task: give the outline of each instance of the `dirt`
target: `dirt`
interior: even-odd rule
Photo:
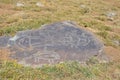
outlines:
[[[114,32],[118,34],[120,34],[120,28],[114,28],[113,31]]]
[[[9,55],[10,55],[10,51],[7,49],[0,49],[0,60],[10,60]]]
[[[119,61],[120,59],[120,50],[111,46],[106,46],[104,50],[105,50],[105,52],[108,56],[108,58],[109,56],[111,60],[115,61]]]
[[[12,14],[16,12],[17,11],[13,10],[13,8],[14,6],[10,4],[6,4],[0,3],[0,16],[3,15]]]
[[[9,10],[1,9],[0,7],[0,15],[3,15],[12,14],[16,12],[13,10]]]

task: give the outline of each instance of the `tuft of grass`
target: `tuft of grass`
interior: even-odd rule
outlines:
[[[108,32],[106,31],[100,31],[102,32],[98,32],[97,34],[105,39],[108,39]]]
[[[15,23],[15,25],[11,25],[7,27],[4,27],[0,29],[0,35],[6,35],[11,34],[11,35],[17,32],[18,31],[26,30],[28,29],[32,29],[39,28],[41,25],[52,22],[48,19],[43,19],[45,20],[41,19],[36,19],[38,20],[34,20],[22,21],[18,23]]]
[[[23,66],[16,63],[16,62],[12,62],[6,61],[8,62],[2,62],[0,66],[0,78],[3,80],[7,79],[10,80],[25,80],[23,79],[28,80],[26,79],[32,80],[36,80],[34,79],[41,80],[57,80],[55,79],[62,80],[60,79],[64,80],[68,78],[71,80],[81,79],[90,80],[90,79],[95,80],[107,79],[110,78],[110,79],[114,79],[118,80],[120,78],[118,77],[115,78],[114,76],[111,76],[115,73],[109,73],[110,70],[108,69],[111,67],[114,65],[116,64],[114,63],[110,64],[106,63],[98,64],[99,63],[92,65],[82,65],[76,62],[70,62],[60,63],[55,65],[49,66],[51,65],[46,65],[42,67],[38,68],[23,67]]]

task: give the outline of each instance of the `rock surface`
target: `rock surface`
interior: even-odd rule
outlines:
[[[10,36],[1,36],[0,39],[0,48],[6,48],[9,40],[10,38]]]
[[[22,31],[18,32],[15,36],[9,39],[8,44],[9,48],[13,54],[9,55],[14,59],[15,59],[20,63],[25,65],[25,66],[29,65],[30,66],[40,66],[46,64],[54,64],[65,61],[73,61],[84,62],[91,58],[91,57],[100,55],[102,53],[103,49],[103,45],[92,33],[85,30],[81,28],[77,28],[79,27],[74,23],[69,21],[65,21],[61,22],[58,22],[42,26],[40,29],[34,30],[30,30]]]

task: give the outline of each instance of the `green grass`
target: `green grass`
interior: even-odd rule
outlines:
[[[21,0],[20,1],[25,3],[25,6],[23,7],[17,7],[15,3],[18,2],[15,0],[1,0],[0,2],[3,3],[8,3],[13,5],[12,10],[16,11],[20,11],[15,14],[9,15],[3,16],[5,15],[1,15],[2,19],[1,23],[5,23],[4,27],[5,27],[9,28],[4,31],[7,32],[6,30],[7,30],[12,26],[17,27],[22,26],[30,26],[28,23],[30,19],[30,22],[32,18],[33,22],[34,25],[34,21],[39,22],[39,24],[42,24],[39,20],[41,19],[43,23],[43,20],[47,25],[48,21],[47,20],[43,18],[47,18],[49,21],[50,22],[54,22],[58,21],[69,20],[77,22],[78,24],[83,26],[84,27],[89,27],[94,29],[103,30],[111,30],[112,25],[111,25],[106,22],[110,22],[106,19],[108,18],[104,15],[107,13],[106,9],[102,8],[103,5],[106,8],[113,8],[109,6],[111,5],[109,4],[104,1],[94,1],[92,2],[88,0],[83,0],[77,1],[79,0],[72,1],[74,0],[65,1],[61,0],[63,1],[55,0],[57,1],[40,1],[46,6],[44,7],[38,7],[35,5],[38,0],[25,1]],[[114,26],[119,26],[118,20],[119,18],[119,14],[117,18],[115,21],[114,22]],[[114,6],[114,9],[115,7],[117,12],[118,10],[118,6]],[[33,28],[37,28],[39,27],[33,26],[31,27]],[[81,5],[83,5],[86,7],[81,7]],[[25,28],[29,29],[31,28],[27,27]],[[23,22],[24,24],[24,25],[20,23]],[[24,12],[23,13],[23,14],[20,13]],[[20,30],[25,30],[23,29],[22,29]],[[1,28],[0,31],[2,30]],[[40,26],[42,25],[38,25]],[[102,4],[99,4],[100,3]],[[18,25],[19,23],[19,26]]]
[[[66,79],[73,80],[100,80],[104,78],[104,80],[119,80],[120,78],[120,73],[118,73],[118,75],[114,75],[117,74],[116,73],[117,72],[109,73],[111,71],[108,69],[114,65],[116,64],[113,63],[108,63],[110,64],[105,63],[99,64],[98,63],[94,64],[84,65],[80,65],[79,63],[75,62],[70,62],[60,63],[52,66],[46,65],[40,68],[23,67],[23,66],[18,64],[15,62],[3,62],[0,66],[0,78],[3,80],[68,80]],[[119,69],[120,64],[117,64],[119,66],[114,67],[120,71],[120,67]],[[113,75],[117,76],[115,78]]]
[[[0,31],[0,35],[6,35],[11,34],[11,35],[15,33],[17,33],[17,31],[19,31],[31,29],[40,28],[40,26],[46,23],[50,23],[50,20],[46,18],[44,18],[42,19],[30,20],[26,21],[22,21],[18,23],[15,23],[15,25],[8,26],[1,29]]]

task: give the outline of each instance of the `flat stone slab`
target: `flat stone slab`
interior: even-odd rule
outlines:
[[[6,48],[8,44],[8,42],[10,38],[10,36],[1,36],[0,39],[0,48]]]
[[[8,45],[10,49],[13,54],[9,55],[14,59],[15,59],[20,63],[25,65],[36,66],[40,66],[46,64],[54,64],[65,61],[73,61],[84,62],[91,58],[91,57],[96,56],[102,53],[103,49],[103,43],[100,42],[95,36],[95,35],[88,31],[82,28],[81,28],[74,23],[69,21],[65,21],[61,22],[58,22],[42,26],[40,29],[32,30],[21,31],[19,32],[13,37],[8,40]]]

